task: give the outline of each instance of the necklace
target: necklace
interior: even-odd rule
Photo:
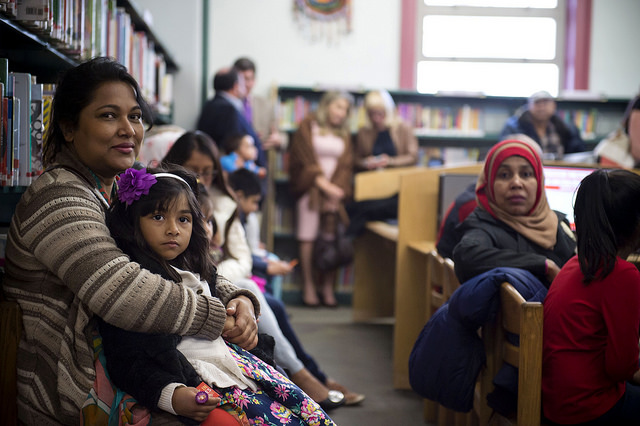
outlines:
[[[119,176],[115,176],[115,180],[113,187],[112,185],[111,195],[107,194],[107,193],[102,183],[98,177],[93,171],[89,170],[95,181],[97,186],[97,188],[100,193],[103,197],[109,206],[111,205],[111,200],[115,197],[116,193],[116,186],[115,182],[119,181]]]

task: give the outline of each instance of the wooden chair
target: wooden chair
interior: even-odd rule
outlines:
[[[17,303],[5,300],[4,296],[0,290],[0,348],[2,348],[2,356],[0,356],[0,413],[2,413],[3,424],[10,425],[18,425],[17,406],[17,352],[22,330],[22,316],[20,308]]]
[[[518,384],[517,415],[516,419],[507,419],[501,416],[497,416],[498,424],[516,424],[520,426],[537,426],[541,424],[541,396],[542,362],[543,305],[538,302],[527,302],[510,283],[505,282],[501,284],[500,292],[501,308],[500,313],[503,335],[499,337],[503,361],[518,368]],[[519,336],[519,346],[512,345],[506,338],[506,333],[514,334]]]
[[[455,274],[453,260],[443,258],[434,250],[429,253],[427,260],[427,270],[426,313],[427,321],[436,311],[439,308],[445,304],[460,284]],[[460,426],[464,426],[470,424],[470,418],[468,414],[454,411],[438,405],[436,402],[424,399],[424,414],[426,422],[437,422],[439,426],[453,425]]]

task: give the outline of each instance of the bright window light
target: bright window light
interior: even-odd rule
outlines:
[[[556,53],[556,23],[554,19],[542,17],[515,17],[428,15],[423,18],[423,53],[424,57],[489,58],[499,58],[541,60],[554,60]]]
[[[526,97],[539,90],[545,90],[556,97],[559,85],[559,68],[554,64],[524,63],[497,63],[475,62],[420,61],[417,67],[417,91],[423,93],[451,92],[468,93],[480,93],[493,96],[503,96]]]
[[[557,5],[557,0],[424,0],[424,4],[428,6],[461,6],[484,7],[496,7],[519,8],[523,8],[527,7],[534,8],[555,8]]]

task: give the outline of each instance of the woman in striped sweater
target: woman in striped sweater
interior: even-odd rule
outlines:
[[[105,378],[98,351],[100,341],[95,331],[96,315],[117,327],[143,333],[162,333],[197,336],[211,340],[224,332],[229,341],[249,350],[257,343],[257,317],[260,305],[250,292],[239,289],[220,276],[216,284],[219,298],[203,296],[141,268],[118,249],[105,225],[105,212],[116,192],[116,175],[133,165],[144,135],[143,119],[150,121],[151,112],[142,97],[137,83],[119,63],[105,58],[97,58],[67,71],[57,86],[53,104],[53,112],[45,143],[44,162],[47,169],[24,193],[12,219],[6,251],[6,275],[2,288],[8,299],[18,301],[23,313],[23,328],[18,357],[18,404],[20,420],[26,424],[54,424],[103,423],[109,415],[111,400],[98,404],[103,386],[98,386]],[[224,325],[227,312],[236,317],[235,327],[227,330]],[[163,415],[154,413],[154,424],[161,423]],[[93,409],[81,409],[84,405],[91,405]]]

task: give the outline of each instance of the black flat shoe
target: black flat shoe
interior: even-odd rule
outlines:
[[[342,392],[334,390],[329,390],[328,397],[324,400],[317,403],[326,411],[328,411],[339,407],[345,404],[346,400],[345,396]]]
[[[310,308],[317,308],[321,306],[321,302],[318,301],[317,303],[309,303],[302,299],[302,302],[303,306]]]

